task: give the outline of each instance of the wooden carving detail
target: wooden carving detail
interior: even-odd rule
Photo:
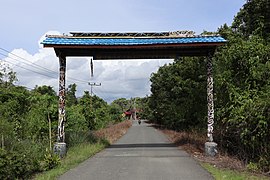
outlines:
[[[59,80],[59,101],[58,110],[59,114],[58,118],[58,134],[57,141],[60,142],[64,142],[65,140],[65,134],[64,130],[65,122],[66,119],[65,118],[65,82],[66,64],[66,58],[61,56],[59,56],[60,71]]]
[[[213,135],[214,113],[214,108],[213,91],[213,75],[212,73],[213,69],[212,58],[210,55],[207,60],[207,93],[208,111],[208,131],[207,135],[209,140],[209,142],[213,142]]]

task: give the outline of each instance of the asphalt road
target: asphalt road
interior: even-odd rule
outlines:
[[[63,175],[58,179],[69,180],[210,180],[214,178],[205,170],[191,157],[183,150],[182,150],[170,143],[166,137],[160,132],[144,122],[140,126],[134,120],[133,125],[123,137],[116,143],[112,145]]]

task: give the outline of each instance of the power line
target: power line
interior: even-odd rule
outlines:
[[[23,62],[22,63],[26,64],[35,68],[41,69],[51,73],[53,73],[58,75],[58,72],[54,71],[38,65],[26,59],[11,52],[5,49],[0,47],[0,49],[8,53],[9,53],[14,56],[23,60],[31,63],[31,64]],[[80,80],[75,78],[69,77],[69,79],[80,82],[85,83],[89,82],[88,81]],[[1,53],[0,54],[1,54],[6,57],[10,58],[14,60],[18,60]]]
[[[45,76],[52,78],[57,78],[46,74],[44,74],[40,72],[35,71],[31,69],[29,69],[25,67],[19,65],[5,60],[1,60],[5,62],[13,65],[21,68],[32,72],[40,75]],[[12,59],[14,58],[10,57],[8,57]],[[0,54],[3,55],[1,52]],[[16,60],[15,58],[14,60]]]
[[[33,68],[24,67],[24,66],[17,64],[7,60],[8,59],[0,59],[1,60],[6,63],[10,64],[17,67],[34,73],[44,76],[49,77],[55,79],[57,79],[57,77],[54,77],[59,75],[58,74],[58,73],[49,69],[45,68],[38,68],[42,66],[40,66],[35,64],[37,66],[34,66],[31,64],[23,62],[20,62],[27,65],[33,67]],[[0,52],[0,56],[1,54],[4,58],[8,58],[13,60],[18,61],[17,57],[24,60],[30,62],[30,61],[17,55],[6,50],[0,47],[0,49],[11,54],[17,58],[11,57],[9,56]],[[81,80],[69,77],[68,79],[67,77],[67,81],[69,81],[73,80],[79,82],[77,83],[85,84],[89,82],[85,80]],[[48,72],[50,72],[51,75],[46,74],[42,72],[38,72],[38,71],[32,69],[45,70]],[[35,88],[30,88],[24,85],[20,85],[18,86],[22,86],[29,90],[33,90]],[[95,86],[100,86],[101,84],[101,83],[99,84],[95,84]],[[93,95],[93,91],[91,87],[91,92]],[[56,75],[54,76],[52,76],[53,75]]]
[[[41,66],[31,62],[31,61],[28,60],[9,51],[5,49],[0,47],[1,50],[6,52],[12,55],[25,61],[29,62],[30,63],[20,62],[23,63],[32,67],[43,71],[48,71],[46,72],[52,73],[58,76],[58,73],[54,71]],[[6,62],[19,67],[32,72],[49,77],[56,78],[48,75],[46,75],[45,74],[26,68],[21,66],[17,64],[16,64],[6,61]],[[74,78],[70,77],[66,77],[69,78],[71,80],[76,81],[78,83],[87,83],[89,82],[85,80],[81,80]],[[0,53],[2,55],[5,57],[10,58],[16,61],[18,60],[14,58],[9,56],[2,53]]]
[[[30,66],[35,68],[40,69],[47,71],[51,73],[56,73],[55,71],[51,70],[36,64],[26,59],[11,52],[5,49],[0,47],[1,50],[6,52],[14,56],[27,62],[29,63],[22,62]],[[7,57],[10,57],[8,56],[4,55]],[[15,60],[17,59],[11,58]],[[0,53],[3,55],[5,54]]]

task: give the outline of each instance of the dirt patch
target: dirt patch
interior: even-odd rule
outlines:
[[[130,120],[126,120],[120,123],[108,126],[107,128],[96,131],[94,134],[98,137],[104,138],[108,140],[111,145],[113,143],[126,133],[129,128],[131,127],[132,123]]]
[[[153,125],[156,128],[165,134],[171,142],[175,143],[179,148],[183,149],[187,152],[193,157],[200,162],[204,162],[209,163],[219,168],[223,168],[241,171],[245,171],[245,167],[244,163],[237,159],[233,157],[219,153],[214,157],[210,157],[205,155],[204,152],[204,144],[207,140],[206,137],[195,131],[189,132],[178,132],[171,130],[164,129],[161,127]]]

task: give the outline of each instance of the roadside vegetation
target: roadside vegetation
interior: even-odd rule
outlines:
[[[224,24],[215,32],[204,32],[202,35],[219,34],[229,41],[226,45],[218,49],[213,58],[214,62],[215,121],[214,128],[214,140],[218,145],[219,155],[213,159],[205,158],[203,154],[204,142],[206,142],[207,119],[206,76],[206,59],[202,57],[185,57],[177,59],[172,63],[159,68],[158,72],[151,75],[151,95],[144,98],[136,98],[129,100],[122,98],[108,104],[97,95],[91,96],[87,90],[81,98],[76,98],[76,84],[69,84],[66,95],[66,112],[67,120],[65,128],[68,153],[66,157],[62,160],[52,153],[52,146],[56,139],[58,119],[58,99],[57,94],[51,86],[42,86],[29,90],[24,87],[13,85],[16,80],[16,73],[5,64],[0,63],[0,179],[28,179],[37,173],[48,171],[56,167],[57,170],[50,171],[52,175],[61,173],[99,151],[120,136],[113,136],[114,139],[108,139],[108,132],[123,134],[119,127],[110,130],[98,131],[121,122],[125,119],[122,114],[130,108],[137,109],[137,116],[143,119],[148,119],[164,129],[174,130],[172,139],[182,147],[191,152],[195,158],[219,167],[215,162],[220,162],[220,168],[239,169],[243,168],[253,173],[259,173],[269,176],[270,172],[270,60],[270,0],[247,0],[245,5],[236,15],[231,25]],[[82,157],[74,159],[74,152],[81,150]],[[207,165],[207,169],[214,174],[216,170]]]
[[[270,175],[270,78],[270,1],[266,0],[248,0],[243,7],[236,15],[231,25],[223,24],[216,33],[204,32],[203,35],[213,34],[217,33],[224,37],[228,41],[226,45],[219,48],[213,57],[214,63],[215,124],[214,125],[214,140],[218,145],[219,154],[226,155],[238,159],[250,171]],[[188,57],[177,59],[172,63],[164,66],[151,76],[151,88],[152,94],[147,100],[152,113],[147,118],[160,125],[164,128],[175,130],[179,132],[197,132],[201,137],[205,137],[202,142],[206,142],[207,119],[206,76],[206,60],[203,56],[194,58]],[[182,144],[189,140],[199,149],[203,148],[203,144],[197,144],[197,139],[193,140],[189,139],[182,139]]]
[[[66,156],[61,162],[59,165],[52,169],[39,174],[35,175],[34,179],[39,180],[55,179],[64,173],[72,168],[76,167],[76,166],[95,154],[103,149],[110,144],[114,142],[127,132],[128,128],[132,125],[131,121],[127,120],[123,121],[123,122],[115,124],[103,129],[98,130],[94,132],[95,138],[97,141],[93,143],[86,143],[88,142],[81,143],[69,149]]]
[[[13,85],[16,80],[16,73],[5,64],[1,63],[0,66],[0,155],[0,179],[28,179],[34,174],[50,170],[68,160],[69,159],[60,160],[52,151],[53,143],[56,142],[56,137],[58,121],[58,97],[52,87],[46,86],[35,87],[33,90],[29,90],[24,87]],[[74,162],[79,161],[99,151],[108,144],[107,140],[100,140],[109,138],[105,136],[101,139],[96,132],[107,127],[121,122],[126,119],[122,116],[124,108],[129,105],[127,100],[126,106],[121,106],[116,103],[107,104],[104,100],[95,95],[91,97],[88,91],[85,91],[83,96],[80,98],[75,97],[76,89],[76,84],[72,84],[68,86],[66,97],[66,113],[67,121],[65,127],[66,141],[69,154],[81,147],[89,148],[89,154],[87,153]],[[123,134],[123,132],[114,131],[115,134]]]
[[[202,166],[210,172],[216,180],[269,180],[269,177],[264,176],[256,174],[254,174],[247,172],[241,172],[234,170],[224,169],[218,168],[214,166],[210,165],[206,163],[202,164]]]
[[[237,179],[242,180],[250,179],[254,180],[261,179],[270,179],[270,178],[266,173],[258,171],[258,169],[254,170],[251,166],[247,165],[236,156],[232,156],[223,152],[220,152],[214,157],[205,156],[204,151],[204,143],[206,142],[205,131],[201,131],[193,129],[191,129],[188,131],[181,131],[169,130],[163,126],[157,125],[153,125],[165,134],[171,142],[175,143],[180,149],[183,149],[187,152],[203,166],[207,170],[212,174],[215,179],[222,180],[233,179],[233,180]]]

